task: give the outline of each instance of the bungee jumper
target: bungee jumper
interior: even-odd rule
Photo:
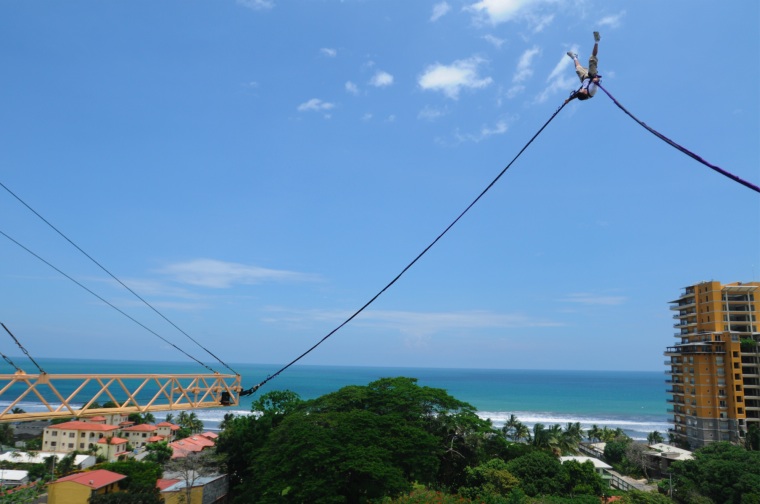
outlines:
[[[598,62],[597,56],[598,50],[598,44],[600,40],[600,35],[596,30],[593,34],[595,42],[591,55],[589,58],[589,64],[588,68],[583,67],[578,60],[578,54],[568,50],[567,54],[574,62],[576,72],[581,82],[581,88],[574,92],[565,100],[565,104],[574,99],[585,100],[592,98],[595,94],[602,76],[598,74],[597,70]]]

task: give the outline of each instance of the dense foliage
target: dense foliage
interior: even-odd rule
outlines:
[[[760,504],[760,452],[746,450],[745,448],[724,442],[711,444],[694,452],[694,460],[672,463],[673,496],[680,502],[709,502],[725,504]]]
[[[599,496],[603,491],[603,483],[590,464],[560,463],[555,455],[575,452],[582,435],[579,425],[539,427],[526,436],[526,444],[508,441],[525,433],[517,424],[509,433],[495,430],[489,421],[478,417],[474,407],[450,396],[444,390],[419,386],[414,378],[383,378],[366,386],[350,386],[310,401],[302,401],[294,392],[278,391],[263,395],[253,405],[251,415],[225,419],[225,428],[217,442],[217,452],[223,456],[230,482],[233,502],[301,502],[324,503],[397,502],[531,502],[541,495],[553,495],[558,499],[584,495]],[[424,501],[427,497],[443,495],[447,498]]]

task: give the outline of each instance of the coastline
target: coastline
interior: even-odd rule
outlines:
[[[668,428],[664,374],[657,372],[635,371],[576,371],[536,370],[361,367],[297,365],[270,382],[252,397],[244,397],[237,407],[195,411],[210,431],[216,429],[226,413],[249,414],[254,400],[262,394],[275,390],[292,390],[307,400],[335,391],[346,385],[364,385],[381,377],[406,376],[417,378],[419,385],[445,389],[452,396],[473,405],[481,418],[488,418],[499,428],[512,413],[527,425],[579,422],[585,430],[594,425],[601,427],[621,428],[634,439],[645,439],[648,433],[655,430],[665,434]],[[48,374],[159,374],[199,373],[199,364],[174,362],[55,359],[36,359]],[[277,370],[278,365],[246,364],[230,364],[242,376],[244,388],[251,386]],[[0,406],[9,401],[0,395]],[[12,372],[6,364],[4,373]],[[33,401],[22,406],[33,407]],[[19,362],[23,359],[16,356],[14,362]],[[162,420],[160,412],[155,418]]]

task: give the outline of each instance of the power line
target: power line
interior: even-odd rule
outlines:
[[[0,181],[0,186],[63,238],[113,279],[158,315],[215,359],[224,366],[235,374],[239,374],[218,357],[170,320],[162,313],[113,274],[101,264],[70,239],[62,232],[6,186]]]
[[[491,182],[458,216],[393,279],[367,302],[343,322],[327,334],[315,344],[280,369],[255,386],[240,392],[241,397],[253,394],[261,387],[300,360],[311,352],[362,312],[394,284],[446,234],[497,182],[528,147],[558,114],[567,103],[563,103],[521,149],[518,153],[501,171]]]
[[[160,339],[215,374],[217,372],[210,367],[186,352],[137,320],[81,283],[58,268],[1,230],[0,234],[4,236],[9,240],[48,266],[100,300],[126,317]]]

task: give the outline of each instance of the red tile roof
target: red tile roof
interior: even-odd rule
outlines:
[[[180,479],[158,479],[156,485],[159,490],[163,490],[181,481]]]
[[[147,439],[147,442],[151,442],[151,443],[163,441],[165,439],[164,436],[156,435],[157,436],[153,436]]]
[[[169,443],[173,451],[172,458],[179,458],[187,456],[190,453],[202,451],[205,448],[215,446],[215,443],[201,436],[193,436],[193,437],[180,440]]]
[[[113,431],[118,429],[117,426],[77,421],[70,421],[59,424],[49,426],[48,429],[64,430],[107,431]]]
[[[128,442],[128,440],[120,437],[113,436],[109,438],[100,438],[97,443],[103,444],[120,445]]]
[[[208,439],[212,440],[212,441],[217,439],[219,437],[217,433],[210,431],[208,431],[201,434],[200,435]]]
[[[169,422],[162,422],[157,424],[157,427],[168,427],[172,430],[179,430],[180,426],[176,424],[173,424]]]
[[[128,476],[105,470],[100,469],[96,470],[75,474],[61,478],[50,484],[54,484],[62,482],[71,482],[81,484],[89,487],[93,489],[98,489],[117,482],[126,478]]]
[[[148,424],[140,424],[138,425],[134,425],[130,427],[122,429],[127,432],[153,432],[158,428],[154,425]]]

